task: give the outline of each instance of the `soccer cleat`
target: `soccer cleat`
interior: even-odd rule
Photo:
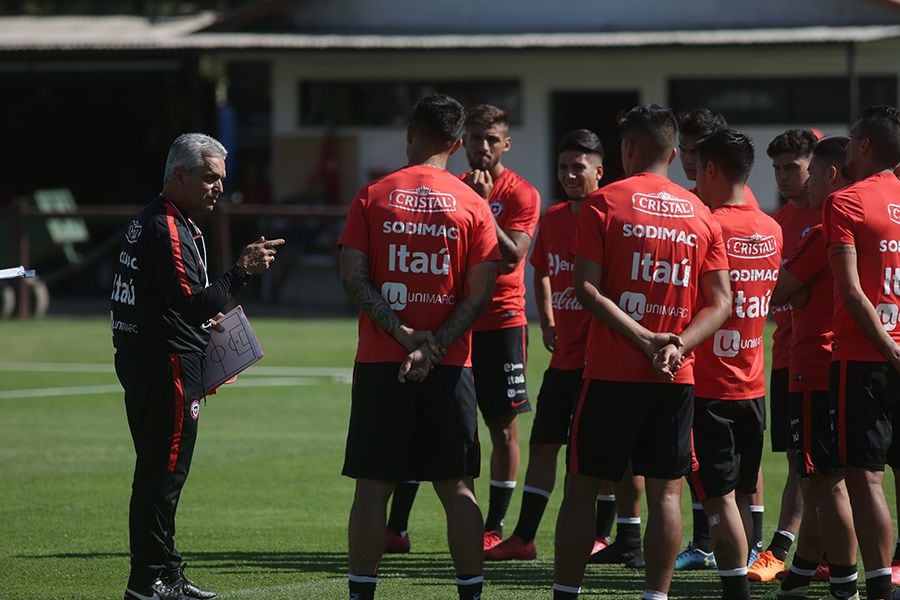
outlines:
[[[625,564],[634,559],[642,555],[641,545],[630,547],[617,540],[604,549],[590,556],[588,562],[592,564]]]
[[[747,576],[749,581],[765,582],[769,582],[774,580],[779,572],[784,570],[784,562],[776,558],[771,551],[767,550],[760,553],[756,561],[749,567]]]
[[[186,600],[180,590],[180,586],[167,583],[158,577],[149,587],[135,590],[128,587],[125,591],[123,600]]]
[[[827,561],[824,560],[819,562],[815,573],[812,578],[812,581],[821,582],[828,582],[830,578],[830,570]]]
[[[756,562],[759,557],[759,550],[755,547],[751,547],[748,554],[748,562],[747,564],[748,568]]]
[[[178,587],[185,598],[201,600],[211,600],[218,597],[218,593],[212,590],[201,588],[195,584],[184,575],[184,570],[187,564],[182,564],[177,576],[170,584],[174,587]]]
[[[484,551],[484,560],[489,561],[522,560],[535,560],[537,557],[536,547],[533,539],[527,542],[516,534],[489,549]]]
[[[894,560],[891,564],[891,570],[892,572],[891,577],[892,585],[900,586],[900,561]]]
[[[384,552],[387,554],[394,554],[409,553],[411,549],[411,541],[407,532],[402,532],[399,534],[388,528],[386,528],[385,545]]]
[[[640,551],[636,556],[625,563],[624,566],[625,568],[634,569],[645,569],[645,561],[644,556],[642,551]]]
[[[597,553],[601,551],[610,545],[611,541],[608,537],[597,537],[595,539],[591,553],[592,556]]]
[[[678,554],[675,561],[674,570],[679,571],[694,570],[717,569],[717,564],[713,552],[706,552],[694,546],[692,541],[683,552]]]
[[[809,586],[801,586],[788,591],[781,590],[780,585],[768,591],[762,598],[762,600],[798,600],[807,598],[809,590]]]
[[[503,541],[501,532],[494,530],[489,531],[485,530],[483,538],[483,549],[485,552],[491,549],[499,544]]]

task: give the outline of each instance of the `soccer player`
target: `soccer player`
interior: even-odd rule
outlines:
[[[802,499],[796,462],[796,452],[787,450],[793,446],[790,436],[788,409],[789,368],[791,335],[790,305],[782,306],[772,305],[772,312],[776,327],[773,334],[770,382],[771,447],[773,452],[785,452],[788,464],[788,474],[782,494],[779,521],[771,542],[750,567],[748,578],[752,581],[772,581],[784,568],[784,562],[794,540],[802,512]],[[772,160],[776,183],[780,194],[789,201],[774,216],[782,228],[784,245],[783,256],[791,256],[795,251],[805,231],[821,221],[821,211],[810,207],[805,184],[808,174],[808,166],[817,137],[810,129],[790,129],[775,137],[767,147],[767,154]]]
[[[844,469],[833,466],[828,396],[832,338],[832,323],[834,288],[822,226],[818,224],[806,233],[794,254],[784,261],[772,300],[776,303],[791,302],[792,333],[790,362],[789,409],[792,437],[795,441],[804,505],[793,562],[779,588],[770,591],[766,599],[806,598],[812,578],[826,579],[830,574],[827,568],[818,566],[824,551],[837,570],[831,592],[834,597],[851,596],[856,592],[856,541],[853,533],[851,510],[845,486],[841,480],[826,483],[819,494],[814,486],[823,474],[841,475]],[[828,196],[849,184],[842,174],[848,139],[844,137],[830,137],[817,142],[808,170],[807,186],[811,208],[821,209]],[[826,540],[833,541],[830,547],[825,545]]]
[[[749,531],[745,531],[744,523],[749,521],[750,498],[755,492],[761,462],[765,422],[765,380],[763,332],[768,314],[770,298],[777,279],[782,247],[781,228],[772,218],[746,202],[744,195],[745,184],[753,164],[754,148],[747,134],[725,128],[711,134],[698,143],[697,187],[701,200],[711,208],[713,218],[720,224],[728,258],[733,304],[731,315],[712,337],[696,349],[695,398],[692,438],[698,466],[691,474],[692,486],[709,520],[709,528],[725,600],[750,600],[747,572]]]
[[[898,324],[900,285],[900,216],[896,199],[900,198],[900,182],[892,171],[900,161],[900,112],[892,106],[869,106],[851,130],[844,170],[854,183],[830,196],[823,210],[823,226],[835,287],[834,335],[829,398],[834,411],[838,456],[846,467],[846,484],[852,503],[854,525],[866,571],[866,598],[881,600],[891,597],[891,570],[892,522],[882,487],[884,464],[900,465],[897,444],[893,444],[892,425],[899,417],[897,398],[900,393],[900,330]],[[831,564],[832,582],[836,574]]]
[[[575,297],[573,283],[574,260],[568,249],[585,197],[596,191],[603,174],[603,147],[597,135],[585,129],[569,132],[561,141],[558,152],[557,175],[568,199],[551,207],[542,218],[530,260],[534,268],[534,290],[541,325],[543,345],[552,353],[550,364],[544,375],[537,402],[537,411],[533,422],[522,503],[516,528],[512,536],[485,552],[485,560],[533,560],[537,555],[534,538],[555,483],[557,457],[560,447],[566,443],[571,413],[581,388],[587,333],[591,317]],[[606,517],[596,537],[595,546],[605,543],[615,513],[614,502],[598,500],[598,514],[602,511]]]
[[[354,370],[351,411],[343,474],[356,480],[355,495],[349,521],[350,600],[374,599],[378,565],[385,546],[386,505],[396,481],[431,480],[446,512],[449,545],[456,569],[459,598],[478,599],[482,590],[482,520],[474,492],[473,478],[478,475],[480,463],[475,392],[470,365],[470,327],[489,302],[500,256],[490,210],[471,189],[445,170],[448,158],[460,147],[464,112],[461,104],[446,95],[438,94],[421,99],[415,106],[407,132],[408,165],[363,187],[354,198],[339,244],[341,248],[341,278],[348,295],[360,309],[360,335]]]
[[[636,474],[645,476],[649,516],[644,549],[646,562],[644,599],[666,600],[681,535],[680,499],[683,479],[690,467],[690,426],[693,413],[693,359],[690,352],[721,325],[730,312],[731,298],[721,231],[699,199],[667,178],[669,166],[675,156],[676,121],[670,110],[652,104],[631,109],[620,120],[622,160],[627,177],[594,193],[582,210],[573,246],[575,258],[574,286],[580,303],[594,315],[589,333],[584,385],[574,413],[568,452],[565,493],[557,522],[554,599],[577,598],[595,533],[584,524],[594,522],[596,496],[602,482],[621,480],[630,459]]]

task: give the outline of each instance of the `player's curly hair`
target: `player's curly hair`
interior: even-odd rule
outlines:
[[[496,124],[504,125],[508,127],[509,123],[509,115],[506,110],[489,104],[482,104],[471,107],[467,112],[464,126],[469,127],[474,125],[484,127],[489,127]]]
[[[862,136],[868,138],[873,149],[877,160],[884,168],[894,169],[900,162],[900,112],[896,107],[885,105],[873,105],[865,108],[860,119],[853,128]]]
[[[681,113],[678,118],[678,122],[679,132],[684,135],[690,136],[698,140],[704,138],[721,129],[727,127],[727,121],[722,115],[707,108],[702,108]]]
[[[697,149],[700,164],[704,165],[708,162],[714,163],[726,176],[731,181],[742,183],[746,182],[754,162],[754,150],[752,139],[745,133],[729,128],[724,128],[712,133],[698,142]]]
[[[766,151],[769,157],[773,158],[781,154],[787,153],[792,154],[798,157],[807,158],[811,157],[814,148],[818,141],[818,137],[811,129],[788,129],[774,138],[769,144]]]

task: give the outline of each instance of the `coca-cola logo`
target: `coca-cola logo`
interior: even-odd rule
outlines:
[[[695,216],[693,204],[690,201],[673,196],[665,191],[662,191],[655,194],[645,194],[637,193],[632,196],[632,205],[633,209],[646,214],[657,216],[675,218],[691,218]]]
[[[456,198],[450,194],[438,192],[426,187],[420,187],[414,190],[397,189],[392,191],[389,196],[389,206],[410,212],[425,213],[455,212],[457,205]]]
[[[896,224],[900,224],[900,205],[894,204],[888,204],[887,208],[889,219]]]
[[[575,294],[574,288],[570,286],[561,291],[557,291],[553,292],[551,298],[553,310],[574,311],[582,310],[582,306]]]
[[[755,234],[751,236],[729,238],[726,242],[726,252],[730,257],[749,259],[759,259],[769,257],[775,255],[778,251],[777,239],[773,235],[765,236],[759,234]]]

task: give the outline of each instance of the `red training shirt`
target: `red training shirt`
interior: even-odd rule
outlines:
[[[368,256],[370,281],[404,322],[415,329],[437,331],[466,293],[466,276],[469,266],[501,259],[492,217],[484,200],[470,188],[445,170],[419,165],[406,167],[385,176],[360,189],[351,205],[346,223],[338,244],[355,248]],[[402,362],[409,353],[393,337],[361,311],[356,362]],[[470,335],[468,331],[451,344],[441,365],[470,366]]]
[[[729,276],[733,298],[731,315],[713,335],[696,348],[695,396],[720,400],[747,400],[766,396],[763,333],[781,261],[782,243],[781,228],[776,221],[750,204],[722,206],[712,210],[712,216],[720,224],[729,264]]]
[[[813,226],[820,223],[822,219],[821,210],[815,209],[810,206],[799,208],[792,202],[788,202],[775,213],[774,218],[781,225],[784,245],[783,252],[783,258],[793,255],[805,233]],[[776,325],[772,338],[772,358],[771,369],[777,369],[788,368],[790,360],[791,334],[791,307],[787,305],[783,307],[772,307],[773,319]]]
[[[832,273],[829,265],[823,226],[819,223],[807,232],[794,254],[785,260],[782,268],[808,286],[808,301],[804,306],[791,309],[792,325],[789,392],[815,391],[827,391],[829,387],[829,374],[832,351],[832,322],[834,290]]]
[[[548,274],[551,286],[553,315],[557,337],[557,344],[549,365],[557,369],[575,370],[583,368],[587,337],[591,316],[582,306],[575,296],[573,284],[574,258],[570,251],[572,236],[578,225],[579,215],[571,212],[572,201],[566,201],[550,207],[541,219],[530,260],[535,270]]]
[[[900,180],[891,173],[878,173],[840,190],[830,196],[824,207],[824,231],[827,244],[850,244],[855,245],[858,259],[857,266],[861,288],[875,309],[885,329],[896,342],[900,343],[900,331],[897,327],[900,308],[897,303],[900,292]],[[836,294],[834,302],[834,332],[832,361],[870,361],[883,362],[887,360],[856,324],[840,298]]]
[[[633,318],[650,331],[680,333],[692,320],[699,293],[699,277],[712,270],[727,270],[728,266],[720,226],[712,219],[709,209],[693,194],[664,177],[648,173],[641,173],[605,186],[591,195],[582,210],[572,249],[574,255],[585,258],[603,267],[600,285],[603,292]],[[660,382],[647,356],[624,337],[595,318],[591,322],[586,359],[585,379],[637,382]],[[688,355],[677,372],[674,383],[690,384],[694,383],[693,356]]]
[[[498,226],[502,229],[520,231],[533,236],[540,216],[541,202],[539,193],[530,183],[509,168],[505,169],[493,182],[493,187],[487,202]],[[473,326],[474,331],[492,330],[527,325],[525,306],[524,259],[510,273],[498,275],[491,303]],[[469,171],[459,176],[461,180],[467,178]]]

